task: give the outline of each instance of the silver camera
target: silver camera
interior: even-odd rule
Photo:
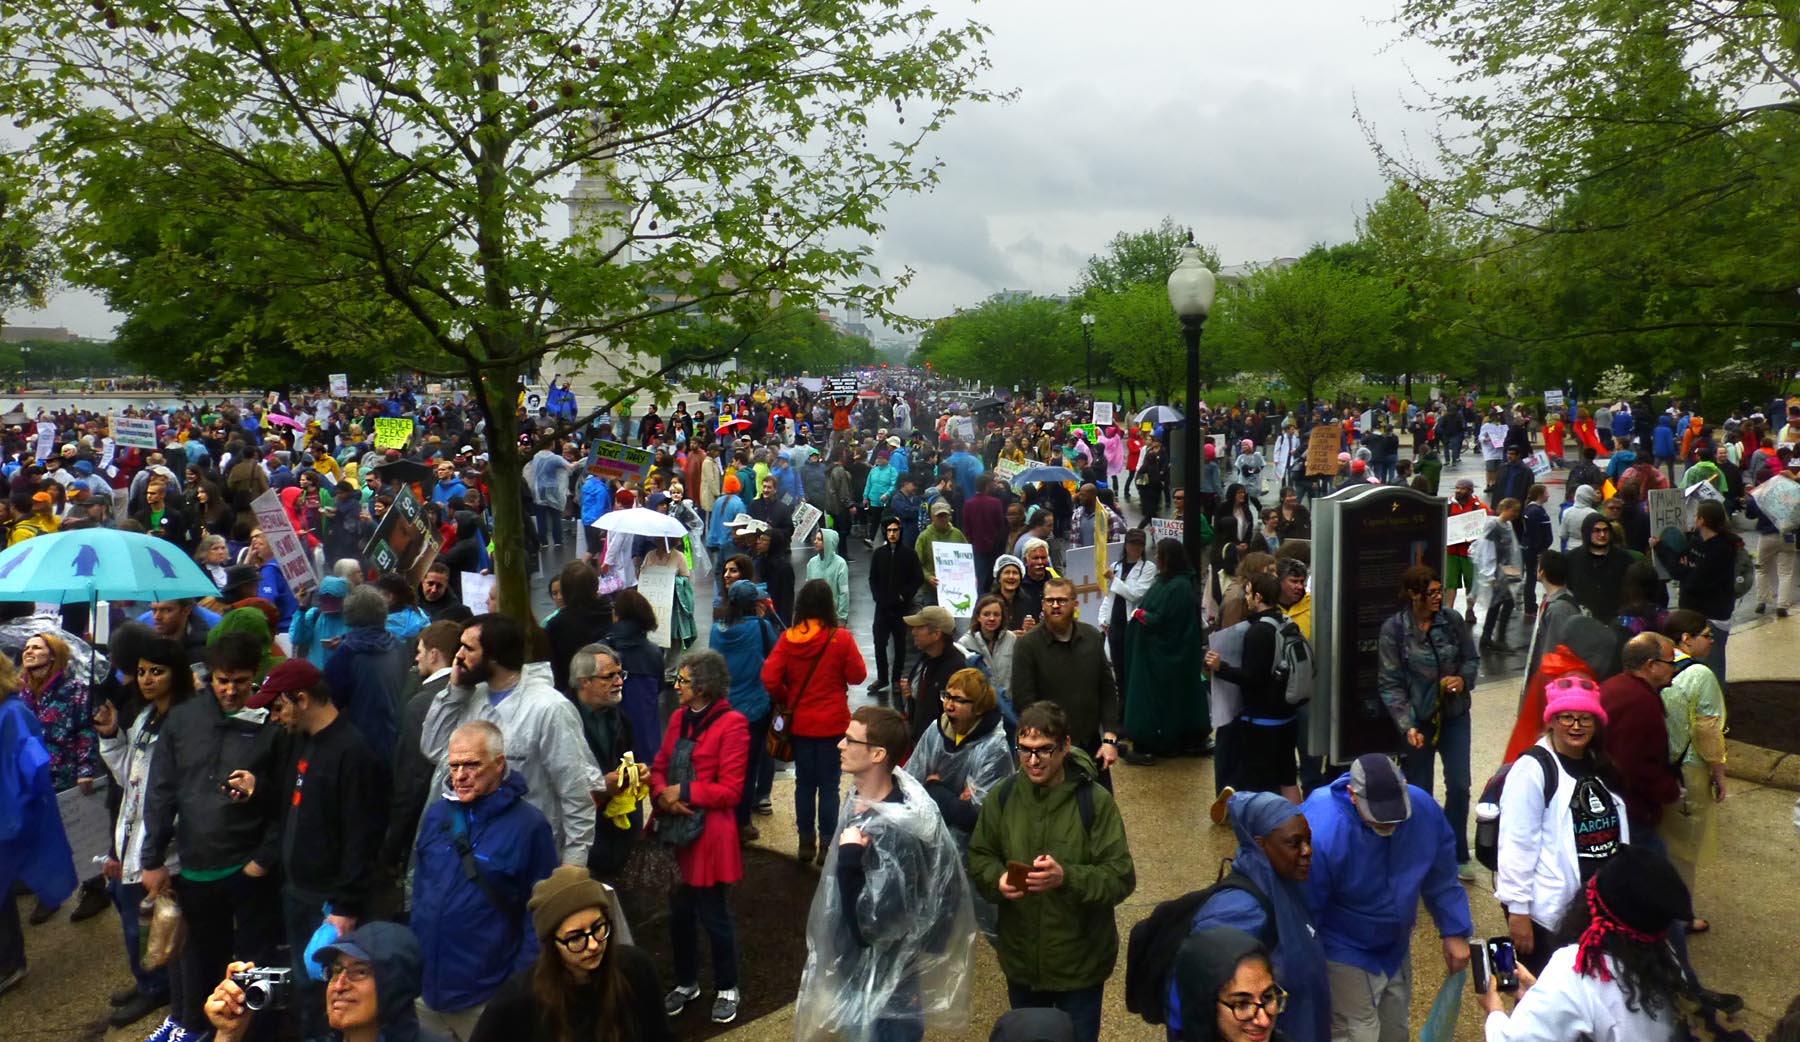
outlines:
[[[255,967],[231,975],[231,980],[244,992],[246,1008],[253,1011],[261,1011],[265,1009],[286,1009],[291,990],[291,969],[284,967]]]

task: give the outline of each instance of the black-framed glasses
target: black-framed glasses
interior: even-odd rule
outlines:
[[[560,935],[556,939],[565,949],[573,953],[585,951],[590,947],[590,943],[597,944],[603,943],[609,938],[611,929],[609,920],[603,917],[595,921],[587,930],[577,930]]]
[[[1560,725],[1566,727],[1592,728],[1597,725],[1597,719],[1594,715],[1585,713],[1557,713],[1554,719]]]
[[[1056,606],[1065,605],[1071,603],[1072,598],[1061,598],[1043,597],[1040,602],[1044,606]]]
[[[866,740],[861,740],[850,737],[846,734],[841,739],[845,744],[859,745],[868,748],[875,748],[876,744]]]
[[[945,704],[949,705],[970,706],[975,704],[973,699],[966,698],[949,692],[946,692],[941,695],[941,701]]]
[[[685,677],[678,675],[671,682],[673,686],[681,687],[684,686],[692,686],[694,682],[690,677]]]
[[[623,682],[629,678],[629,672],[622,669],[617,669],[609,672],[593,674],[591,678],[610,684]]]
[[[1015,746],[1018,756],[1022,759],[1027,759],[1035,762],[1046,759],[1059,751],[1061,747],[1057,745],[1045,746],[1028,746],[1020,744]]]
[[[371,964],[358,961],[340,961],[325,969],[325,980],[327,984],[333,983],[341,976],[354,984],[364,983],[372,979],[374,972]]]
[[[1273,986],[1259,997],[1239,993],[1218,1000],[1219,1004],[1227,1008],[1238,1021],[1246,1022],[1253,1020],[1258,1010],[1273,1018],[1285,1010],[1289,994],[1279,986]]]
[[[1679,664],[1678,660],[1671,658],[1658,658],[1651,661],[1670,666],[1675,666]]]

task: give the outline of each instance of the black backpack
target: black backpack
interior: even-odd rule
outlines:
[[[1498,812],[1491,818],[1482,821],[1479,808],[1489,805],[1498,808],[1506,777],[1519,760],[1515,759],[1499,768],[1485,784],[1477,801],[1478,817],[1475,834],[1474,855],[1479,863],[1491,870],[1497,870],[1497,844],[1499,829]],[[1539,763],[1545,777],[1543,806],[1549,808],[1560,778],[1560,767],[1556,764],[1554,755],[1542,746],[1532,745],[1521,752],[1521,757],[1530,757]]]
[[[1125,988],[1126,1008],[1154,1026],[1165,1023],[1167,990],[1180,945],[1189,935],[1193,916],[1214,896],[1226,890],[1241,890],[1253,896],[1263,908],[1268,922],[1267,936],[1259,938],[1272,951],[1278,943],[1275,912],[1268,898],[1249,877],[1233,869],[1227,874],[1222,863],[1220,878],[1213,885],[1158,904],[1149,914],[1130,929],[1127,942]]]

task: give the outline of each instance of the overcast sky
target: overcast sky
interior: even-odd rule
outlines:
[[[990,86],[1020,90],[1014,103],[962,111],[928,147],[946,163],[941,186],[929,195],[897,202],[875,256],[885,273],[915,268],[916,278],[899,302],[903,313],[937,316],[1003,288],[1058,294],[1070,287],[1081,264],[1117,231],[1147,229],[1169,214],[1217,247],[1225,264],[1296,255],[1315,242],[1347,239],[1362,208],[1383,189],[1376,163],[1352,116],[1357,105],[1377,120],[1384,140],[1420,139],[1430,126],[1401,107],[1414,75],[1436,80],[1447,67],[1436,55],[1411,42],[1394,46],[1393,0],[1290,0],[1232,4],[1187,0],[992,0],[939,0],[946,16],[970,13],[992,27]],[[44,312],[10,314],[13,325],[61,325],[88,336],[109,336],[116,319],[92,295],[62,293]]]

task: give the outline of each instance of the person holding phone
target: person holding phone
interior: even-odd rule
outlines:
[[[1070,1014],[1081,1042],[1095,1042],[1099,1038],[1102,991],[1119,957],[1119,938],[1114,909],[1136,889],[1135,870],[1118,807],[1099,781],[1094,758],[1071,742],[1069,719],[1058,704],[1044,699],[1021,710],[1017,740],[1019,774],[992,787],[981,805],[966,857],[971,882],[982,897],[999,906],[995,947],[1006,981],[1011,1008],[1053,1007]]]
[[[1675,869],[1665,858],[1640,845],[1622,849],[1573,895],[1562,918],[1562,936],[1578,940],[1557,949],[1535,976],[1520,960],[1516,1005],[1508,1014],[1499,988],[1477,982],[1477,999],[1485,1012],[1485,1037],[1488,1041],[1586,1039],[1602,1042],[1631,1042],[1703,1035],[1695,1027],[1684,1027],[1683,1004],[1693,1004],[1705,1018],[1718,999],[1690,984],[1666,939],[1670,924],[1692,918],[1692,898]]]
[[[1475,879],[1467,838],[1471,783],[1471,699],[1480,661],[1471,625],[1444,606],[1445,584],[1430,566],[1421,564],[1408,568],[1401,576],[1402,608],[1384,622],[1379,633],[1379,708],[1387,711],[1404,741],[1401,763],[1407,778],[1426,792],[1433,792],[1434,762],[1441,757],[1445,773],[1444,812],[1453,832],[1459,879],[1466,882]]]

